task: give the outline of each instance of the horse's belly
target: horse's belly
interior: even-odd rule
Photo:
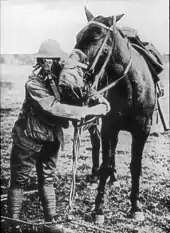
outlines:
[[[131,119],[128,113],[126,113],[126,114],[120,111],[121,112],[112,112],[107,116],[103,119],[103,123],[108,129],[109,130],[117,130],[115,129],[122,130],[127,130],[127,132],[130,128],[131,123]]]

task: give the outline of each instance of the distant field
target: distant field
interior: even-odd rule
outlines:
[[[170,178],[169,131],[164,133],[160,120],[159,124],[153,126],[151,135],[149,137],[144,151],[142,168],[143,172],[141,180],[141,201],[144,206],[144,211],[146,219],[144,223],[133,222],[127,217],[127,213],[130,207],[129,201],[130,189],[130,170],[129,172],[131,146],[130,148],[131,138],[127,132],[121,132],[119,136],[119,142],[116,151],[116,161],[118,176],[120,183],[120,188],[111,187],[107,186],[106,191],[105,203],[106,219],[104,228],[117,233],[166,233],[170,232],[170,223],[168,219],[170,219]],[[1,193],[5,194],[9,185],[9,159],[11,147],[11,131],[24,98],[24,84],[33,67],[29,66],[3,65],[0,68],[1,104]],[[96,190],[89,190],[86,184],[85,176],[91,172],[91,146],[88,133],[84,132],[82,136],[81,151],[78,162],[76,196],[73,210],[73,214],[76,220],[80,220],[86,223],[95,225],[92,221],[91,214],[96,194]],[[72,170],[72,144],[73,128],[71,127],[65,131],[65,147],[63,152],[61,152],[56,173],[56,193],[57,199],[64,198],[58,202],[57,207],[60,211],[61,215],[64,211],[68,201]],[[42,210],[39,205],[37,193],[25,198],[22,214],[22,220],[29,220],[42,219]],[[161,75],[161,79],[165,86],[165,96],[163,101],[165,116],[169,122],[169,65],[167,62],[165,70]],[[29,180],[27,189],[33,188],[37,187],[35,169],[34,169]],[[80,226],[68,225],[79,233],[91,233],[97,232]],[[6,215],[7,209],[6,202],[1,202],[1,214]],[[157,134],[154,132],[160,132]]]
[[[5,108],[7,105],[8,107],[12,105],[14,107],[16,104],[19,108],[19,104],[20,106],[22,102],[24,97],[24,84],[28,77],[33,67],[29,66],[9,65],[0,64],[0,76],[1,96],[1,108]]]
[[[28,75],[30,74],[32,70],[32,66],[28,65],[21,65],[23,66],[15,65],[9,65],[1,64],[0,67],[0,75],[1,95],[1,108],[5,108],[8,104],[8,108],[10,106],[15,106],[19,107],[22,103],[22,101],[24,97],[24,84],[27,79]],[[165,63],[165,70],[162,72],[160,77],[165,87],[165,97],[163,97],[163,101],[160,102],[163,103],[165,113],[165,117],[168,122],[169,120],[169,63]],[[163,129],[160,121],[158,122],[161,124],[155,125],[154,124],[152,130],[155,131],[162,131]]]

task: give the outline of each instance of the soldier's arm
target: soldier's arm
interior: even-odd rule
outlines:
[[[44,81],[39,77],[35,77],[28,81],[26,85],[26,88],[31,98],[39,105],[42,110],[54,116],[63,117],[69,119],[81,120],[81,118],[85,118],[85,116],[90,115],[105,115],[107,111],[107,107],[106,104],[98,104],[95,109],[95,106],[90,108],[88,107],[82,107],[69,105],[61,103],[46,89]]]

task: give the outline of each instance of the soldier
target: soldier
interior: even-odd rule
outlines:
[[[82,107],[67,105],[62,103],[57,88],[57,81],[61,67],[59,66],[60,55],[58,51],[58,43],[54,40],[47,40],[41,44],[40,48],[37,55],[37,63],[33,72],[29,77],[25,85],[25,98],[18,118],[14,125],[12,132],[13,143],[12,147],[10,160],[11,182],[8,194],[8,209],[9,217],[15,219],[19,219],[21,209],[23,201],[23,190],[28,178],[28,175],[34,165],[35,165],[38,179],[38,187],[39,195],[43,208],[45,221],[54,222],[50,226],[49,232],[53,232],[62,233],[71,232],[71,230],[66,229],[56,223],[56,200],[54,186],[54,174],[60,145],[63,144],[63,127],[68,127],[68,120],[80,120],[88,115],[105,115],[110,109],[110,105],[104,98],[100,98],[99,102],[100,103],[93,107]],[[18,231],[20,230],[19,226],[14,225],[13,228]]]

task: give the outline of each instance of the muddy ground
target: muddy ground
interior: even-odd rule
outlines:
[[[96,190],[90,190],[86,182],[86,177],[91,171],[91,147],[89,135],[85,130],[82,135],[80,154],[78,161],[76,180],[76,194],[73,207],[73,217],[76,222],[86,224],[88,227],[81,226],[77,224],[72,224],[67,222],[65,216],[65,211],[68,204],[69,195],[72,172],[72,147],[73,129],[71,125],[68,130],[65,130],[65,144],[64,151],[61,151],[57,166],[55,186],[56,187],[57,211],[59,216],[58,221],[63,223],[64,226],[75,229],[77,233],[103,232],[96,229],[92,229],[90,226],[101,228],[112,232],[129,233],[166,233],[170,232],[170,174],[169,135],[169,131],[164,132],[159,119],[159,124],[152,127],[152,131],[148,139],[144,150],[140,191],[140,199],[142,203],[145,216],[145,222],[140,222],[132,221],[128,216],[130,205],[129,198],[131,185],[129,164],[130,165],[131,136],[126,132],[121,132],[119,136],[119,142],[116,151],[116,161],[118,176],[120,187],[111,186],[107,185],[105,199],[105,222],[103,226],[99,226],[94,223],[91,215],[94,205]],[[11,129],[16,119],[24,97],[24,84],[28,74],[31,70],[31,66],[17,66],[1,65],[1,78],[0,82],[1,86],[1,194],[6,194],[9,186],[10,173],[9,172],[9,161],[11,146]],[[42,209],[38,197],[38,193],[36,192],[25,196],[21,217],[22,220],[29,221],[34,221],[39,219],[43,219]],[[169,121],[169,71],[167,64],[166,69],[162,76],[163,83],[165,84],[165,96],[163,102],[166,119]],[[37,183],[35,169],[33,169],[28,183],[25,188],[25,191],[36,189]],[[7,215],[7,205],[6,200],[1,201],[1,215]],[[9,232],[7,225],[4,231]]]

